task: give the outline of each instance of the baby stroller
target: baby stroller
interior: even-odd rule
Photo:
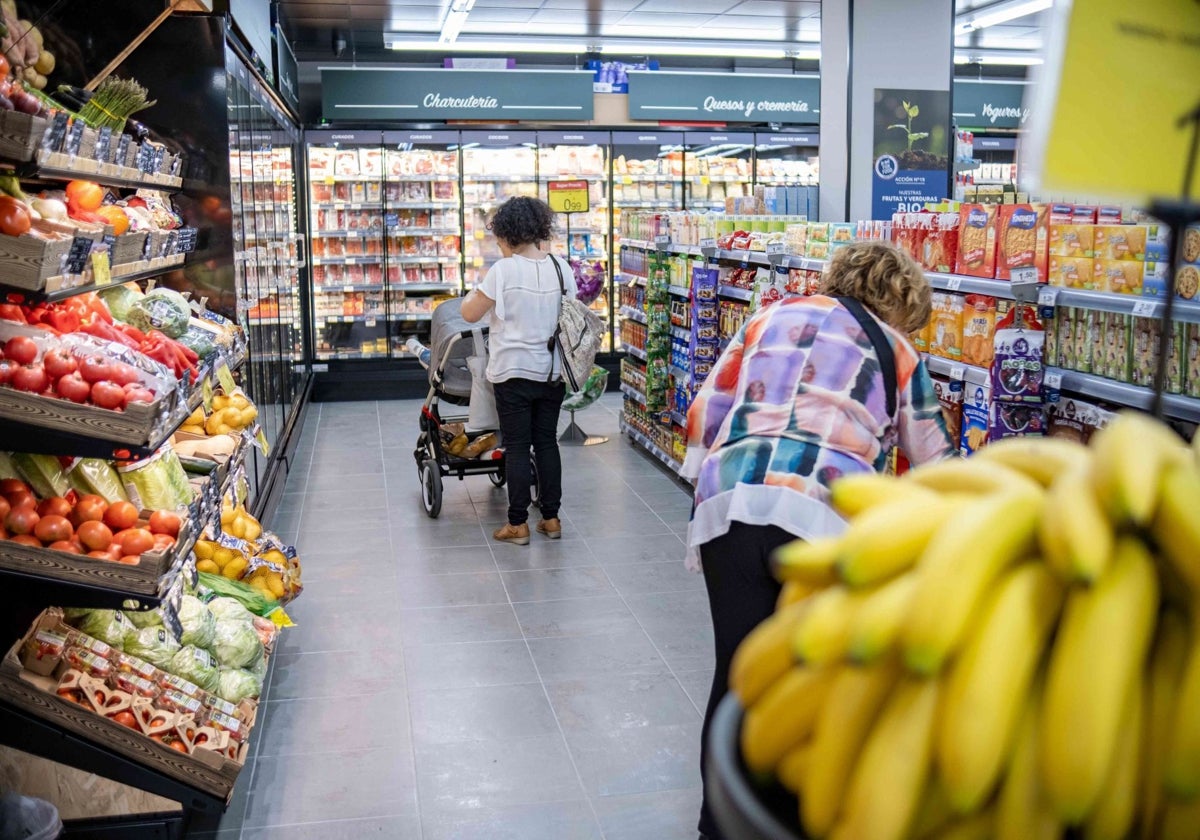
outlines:
[[[430,388],[422,408],[419,421],[420,435],[414,452],[425,511],[433,519],[441,512],[443,480],[455,475],[460,480],[469,475],[487,475],[495,487],[502,487],[506,480],[503,450],[496,449],[483,457],[468,457],[452,454],[447,444],[447,427],[467,423],[465,412],[443,417],[441,408],[443,403],[466,409],[470,403],[473,376],[466,360],[476,354],[476,334],[485,346],[488,331],[486,327],[465,321],[461,314],[461,299],[452,299],[439,304],[433,312],[428,376]],[[495,430],[464,430],[460,433],[472,444]],[[536,501],[536,468],[534,468],[533,496]]]

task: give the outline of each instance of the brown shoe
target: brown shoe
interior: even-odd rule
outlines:
[[[498,541],[506,542],[517,545],[528,545],[530,541],[530,532],[527,524],[523,524],[516,526],[510,524],[506,524],[493,533],[493,538]]]
[[[541,520],[536,527],[537,532],[553,540],[560,539],[562,535],[561,521],[557,518]]]

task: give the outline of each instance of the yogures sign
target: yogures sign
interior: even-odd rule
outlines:
[[[656,71],[633,71],[629,74],[629,111],[631,119],[652,120],[735,122],[784,122],[794,124],[819,124],[819,105],[820,84],[817,76],[783,75],[755,75],[735,73],[676,73]]]
[[[961,80],[955,80],[953,87],[953,115],[957,124],[962,127],[975,129],[990,128],[1014,129],[1023,127],[1031,112],[1024,102],[1024,95],[1028,87],[1026,83]]]
[[[581,71],[502,70],[494,71],[450,69],[428,70],[384,67],[354,68],[322,67],[323,116],[328,121],[493,119],[498,120],[531,119],[565,121],[591,120],[593,113],[592,74]]]

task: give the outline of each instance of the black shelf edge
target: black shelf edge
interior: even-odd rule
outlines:
[[[98,171],[74,170],[67,168],[33,164],[18,171],[19,177],[24,180],[48,180],[52,181],[75,180],[87,180],[95,183],[118,188],[131,189],[149,189],[170,193],[178,192],[183,189],[182,182],[175,184],[167,184],[150,180],[129,178],[104,174]]]
[[[7,286],[0,282],[0,290],[10,296],[21,295],[27,303],[58,302],[78,295],[101,290],[112,286],[162,275],[166,272],[186,267],[186,258],[177,262],[125,274],[113,274],[110,283],[101,285],[89,284],[64,288],[49,292],[35,291]]]

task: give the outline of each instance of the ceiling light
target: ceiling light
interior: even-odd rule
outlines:
[[[1041,65],[1045,62],[1041,55],[1033,53],[1024,54],[1015,52],[990,52],[978,50],[961,50],[956,52],[954,60],[956,65],[977,64],[1003,66],[1036,66]]]
[[[979,9],[956,16],[955,33],[960,35],[1000,24],[1048,9],[1053,5],[1053,0],[1004,0]]]
[[[458,37],[469,15],[469,11],[457,11],[452,9],[448,13],[443,23],[439,38],[439,42],[444,43],[453,43]]]
[[[385,46],[392,50],[442,52],[452,47],[455,52],[505,53],[512,54],[578,54],[598,52],[608,55],[659,55],[778,59],[820,59],[820,48],[811,45],[800,47],[786,43],[768,45],[761,42],[725,42],[713,40],[675,41],[658,41],[646,39],[605,39],[590,43],[579,41],[535,38],[527,39],[516,38],[501,40],[470,37],[458,38],[461,22],[451,31],[455,11],[448,14],[441,36],[438,41],[385,34]]]

